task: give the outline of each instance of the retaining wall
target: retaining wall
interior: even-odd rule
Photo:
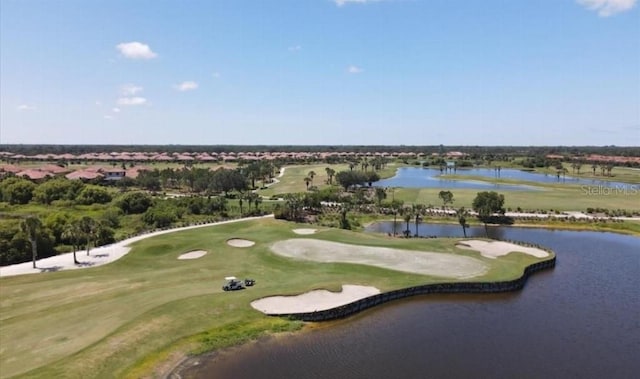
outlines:
[[[522,289],[530,275],[536,272],[554,267],[557,259],[554,255],[553,258],[527,266],[524,271],[523,275],[519,278],[511,281],[489,282],[464,282],[429,284],[405,288],[375,295],[344,305],[334,308],[326,310],[305,313],[283,314],[268,314],[272,316],[287,317],[291,319],[306,321],[324,321],[343,318],[367,309],[387,302],[412,296],[428,294],[468,293],[493,293],[515,291]]]

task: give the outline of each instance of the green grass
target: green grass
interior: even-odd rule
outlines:
[[[240,343],[267,333],[298,330],[302,323],[265,316],[248,305],[254,299],[275,294],[296,294],[319,288],[338,290],[343,283],[375,286],[384,291],[420,284],[439,282],[441,278],[403,273],[369,266],[342,264],[323,264],[287,259],[271,253],[268,247],[274,241],[299,237],[290,231],[297,225],[271,219],[223,225],[168,234],[138,242],[131,253],[111,264],[95,268],[0,279],[0,334],[2,341],[0,352],[0,377],[127,377],[156,376],[169,367],[162,364],[188,353],[197,353]],[[382,236],[331,229],[305,238],[316,238],[354,244],[443,252],[477,257],[492,266],[485,276],[473,279],[489,281],[511,279],[520,276],[524,266],[538,260],[525,254],[512,254],[495,260],[483,258],[477,253],[455,248],[456,239],[395,239]],[[227,275],[255,278],[258,285],[243,291],[226,293],[221,290],[222,280]],[[256,242],[255,247],[239,249],[228,246],[225,241],[230,237],[246,238]],[[199,259],[180,261],[176,259],[183,252],[205,249],[209,254]]]
[[[574,211],[584,211],[588,208],[604,208],[611,209],[640,210],[640,191],[604,193],[589,193],[579,185],[571,184],[554,184],[550,185],[539,186],[540,190],[524,191],[496,191],[505,195],[505,207],[515,210],[519,207],[524,210],[545,210]],[[440,189],[426,188],[397,188],[395,192],[395,198],[408,203],[430,204],[436,206],[443,205],[438,196]],[[480,190],[462,189],[452,190],[454,197],[454,207],[463,207],[470,208],[475,197]]]
[[[303,165],[287,166],[284,175],[277,179],[281,182],[275,184],[264,190],[258,192],[261,196],[270,197],[275,195],[288,193],[307,192],[307,187],[304,178],[307,177],[310,171],[315,171],[315,175],[312,183],[310,184],[319,188],[324,188],[329,186],[328,181],[328,176],[325,168],[330,167],[337,173],[341,171],[346,171],[350,169],[348,164],[315,164],[311,165]],[[390,163],[383,169],[376,171],[381,178],[388,178],[394,176],[397,168],[405,165],[394,163]],[[334,176],[333,185],[337,185]]]
[[[267,189],[259,191],[260,195],[268,197],[278,194],[304,192],[308,189],[304,180],[312,170],[316,174],[313,179],[313,183],[309,184],[321,188],[327,186],[328,175],[325,168],[330,167],[337,172],[349,169],[348,165],[344,164],[339,165],[319,164],[313,164],[311,165],[306,165],[286,166],[284,176],[277,178],[280,182],[272,185]]]

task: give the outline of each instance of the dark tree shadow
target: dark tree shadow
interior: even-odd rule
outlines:
[[[90,267],[95,265],[95,263],[93,262],[80,262],[76,263],[76,266],[85,267]]]
[[[59,271],[64,267],[60,266],[53,266],[51,267],[39,268],[40,272],[55,272]]]

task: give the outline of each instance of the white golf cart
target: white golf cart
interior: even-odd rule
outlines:
[[[240,290],[245,288],[245,284],[242,280],[238,279],[234,276],[228,276],[230,277],[225,277],[225,283],[222,287],[223,290],[226,291]]]

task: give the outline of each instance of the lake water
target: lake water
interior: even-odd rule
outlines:
[[[394,177],[375,182],[375,186],[382,187],[427,188],[458,189],[499,190],[513,191],[518,190],[529,190],[536,189],[535,186],[499,184],[483,181],[496,178],[496,172],[492,169],[477,168],[469,169],[458,169],[456,175],[469,175],[478,177],[479,181],[465,180],[453,180],[441,175],[440,170],[434,169],[411,167],[402,167],[397,170]],[[558,180],[557,176],[511,169],[501,169],[500,174],[500,179],[511,179],[542,183],[554,183],[577,184],[588,186],[598,186],[621,190],[633,190],[640,191],[640,185],[618,182],[612,182],[571,177],[567,176]],[[448,172],[453,175],[453,170]]]
[[[392,302],[341,321],[319,324],[321,328],[281,338],[269,338],[207,357],[197,366],[180,372],[183,378],[329,378],[333,379],[368,378],[637,378],[640,367],[640,238],[607,233],[501,227],[491,229],[495,236],[541,244],[554,250],[558,256],[556,269],[533,274],[523,291],[503,294],[455,295],[428,295]],[[461,235],[461,228],[453,225],[423,225],[421,232],[427,235]],[[381,223],[370,230],[390,231],[391,223]],[[470,235],[485,235],[482,226],[469,229]]]

